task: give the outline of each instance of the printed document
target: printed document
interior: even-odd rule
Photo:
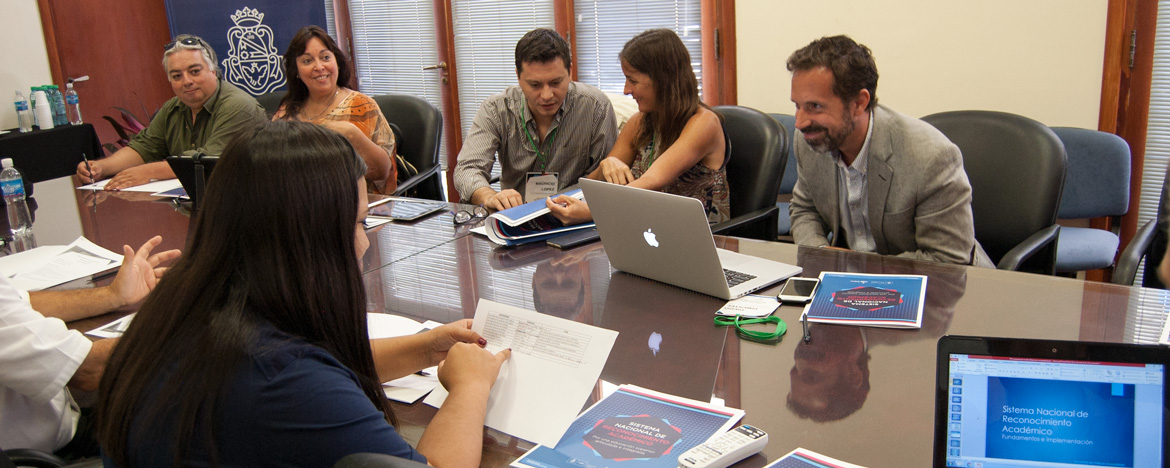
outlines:
[[[477,307],[472,329],[487,339],[489,351],[498,352],[506,348],[512,348],[511,358],[502,366],[488,401],[485,425],[522,439],[550,446],[555,445],[573,421],[595,387],[617,336],[617,332],[481,299]],[[438,387],[423,402],[439,408],[448,394],[442,387]]]
[[[122,255],[102,248],[82,236],[67,246],[44,246],[0,258],[0,272],[18,288],[28,291],[37,291],[105,271],[118,266],[123,259]]]
[[[119,190],[126,192],[141,192],[153,194],[173,190],[181,187],[181,183],[177,178],[171,179],[153,180],[145,184],[131,187],[127,187]],[[110,181],[107,179],[94,183],[77,187],[78,190],[104,190],[106,184]]]

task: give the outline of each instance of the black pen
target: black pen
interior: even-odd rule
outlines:
[[[809,332],[809,328],[807,320],[807,314],[802,314],[801,319],[803,330],[803,339],[805,343],[810,343],[811,337]]]
[[[91,166],[89,161],[85,152],[82,152],[83,161],[84,161],[86,168],[87,171],[91,180],[91,183],[95,180],[93,175]]]

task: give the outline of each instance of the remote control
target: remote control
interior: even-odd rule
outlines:
[[[760,451],[766,446],[768,439],[767,433],[757,428],[747,425],[742,425],[722,434],[714,436],[702,444],[692,448],[678,457],[679,467],[688,468],[724,468]]]

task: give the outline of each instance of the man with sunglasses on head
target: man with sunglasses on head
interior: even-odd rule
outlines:
[[[464,202],[484,206],[493,210],[502,210],[558,193],[595,169],[615,144],[617,132],[613,108],[606,94],[595,87],[571,80],[571,59],[568,43],[553,29],[536,29],[523,36],[516,46],[515,62],[519,84],[488,98],[480,107],[458,157],[453,174],[455,187]],[[490,187],[489,176],[497,155],[501,165],[500,192]]]
[[[133,137],[128,146],[103,159],[79,163],[77,173],[83,183],[89,183],[106,178],[112,178],[104,188],[114,190],[145,184],[153,179],[170,179],[176,176],[165,161],[168,156],[200,153],[219,155],[233,135],[268,120],[264,109],[253,97],[231,84],[220,79],[214,50],[203,40],[197,36],[182,34],[166,45],[162,62],[176,97],[168,100],[150,122],[149,126]]]

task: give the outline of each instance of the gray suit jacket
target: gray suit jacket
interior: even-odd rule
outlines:
[[[867,160],[868,215],[877,253],[950,263],[995,267],[975,238],[971,202],[971,190],[959,149],[937,130],[921,120],[906,116],[879,105],[873,109],[874,124]],[[839,210],[837,170],[832,154],[815,152],[804,140],[799,130],[794,132],[798,176],[790,207],[793,235],[796,244],[844,246]]]

